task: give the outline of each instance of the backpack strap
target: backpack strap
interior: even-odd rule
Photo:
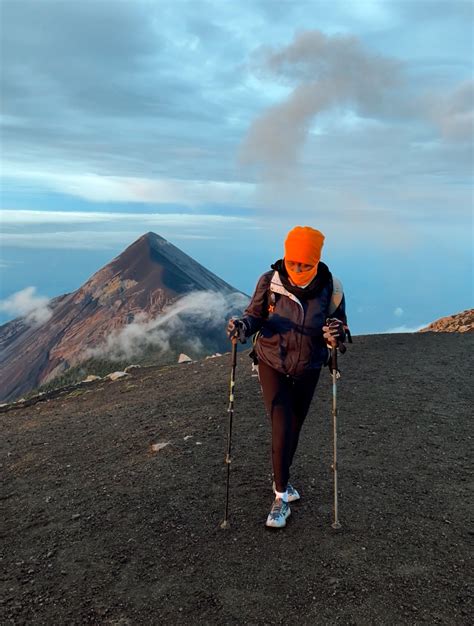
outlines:
[[[273,312],[276,301],[276,294],[282,294],[287,296],[296,302],[302,307],[301,303],[296,296],[286,290],[281,281],[279,273],[275,271],[272,277],[269,288],[268,299],[268,313]],[[331,299],[328,309],[328,315],[331,316],[337,309],[341,303],[344,295],[342,283],[339,279],[331,275],[330,280]]]
[[[277,296],[280,292],[272,288],[272,284],[270,284],[267,291],[267,306],[266,313],[265,317],[268,318],[269,314],[274,312],[277,300]],[[261,330],[259,330],[252,336],[252,349],[249,356],[252,360],[252,371],[257,370],[258,373],[258,358],[256,352],[256,343],[258,339],[261,334]],[[272,277],[272,282],[275,277],[275,273],[278,277],[279,282],[279,274],[275,271]]]
[[[342,284],[340,280],[333,276],[332,279],[332,294],[330,302],[328,309],[328,315],[331,316],[337,309],[340,305],[344,296]]]
[[[269,287],[270,294],[278,294],[286,296],[298,304],[303,311],[303,306],[298,298],[292,293],[287,290],[282,283],[281,278],[279,272],[275,270],[272,277]],[[274,295],[275,300],[276,302],[276,296]]]

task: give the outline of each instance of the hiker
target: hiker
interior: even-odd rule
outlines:
[[[284,258],[277,261],[259,279],[251,301],[241,318],[228,320],[227,335],[245,344],[247,337],[254,335],[254,353],[266,410],[271,420],[272,440],[273,489],[275,498],[266,522],[267,527],[282,528],[291,512],[289,503],[300,499],[299,493],[289,481],[292,462],[297,448],[300,432],[312,400],[322,367],[328,364],[330,359],[329,347],[336,347],[344,342],[347,323],[341,283],[332,276],[328,268],[320,259],[325,236],[320,232],[308,226],[297,226],[288,233],[284,245]]]

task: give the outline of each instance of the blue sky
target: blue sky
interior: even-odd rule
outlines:
[[[74,289],[146,231],[156,231],[239,289],[251,294],[258,277],[281,254],[285,233],[296,224],[311,225],[326,234],[323,258],[344,284],[352,329],[355,334],[417,328],[432,320],[473,306],[472,210],[473,132],[473,6],[471,2],[425,0],[403,1],[193,1],[89,0],[84,2],[5,0],[1,1],[1,178],[0,323],[22,312],[14,295],[30,286],[28,298],[43,300]]]

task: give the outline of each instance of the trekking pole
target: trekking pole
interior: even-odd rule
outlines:
[[[232,360],[230,384],[229,403],[228,411],[229,415],[228,440],[227,445],[227,451],[225,459],[225,463],[227,464],[227,477],[226,492],[225,513],[223,522],[221,524],[221,529],[226,529],[229,527],[228,516],[229,491],[230,475],[231,453],[232,426],[234,407],[234,397],[235,375],[237,360],[237,337],[232,337]]]
[[[337,379],[341,376],[337,368],[337,347],[331,347],[332,383],[332,407],[333,429],[333,463],[332,467],[333,471],[334,489],[334,520],[332,524],[332,528],[337,530],[341,528],[338,517],[338,477],[337,454]]]

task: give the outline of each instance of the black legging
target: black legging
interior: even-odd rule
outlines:
[[[320,374],[320,369],[307,371],[301,377],[293,378],[281,373],[261,361],[259,361],[259,377],[267,412],[271,420],[272,430],[272,458],[274,478],[277,491],[285,493],[290,475],[290,469],[298,443],[300,432],[310,406]]]

